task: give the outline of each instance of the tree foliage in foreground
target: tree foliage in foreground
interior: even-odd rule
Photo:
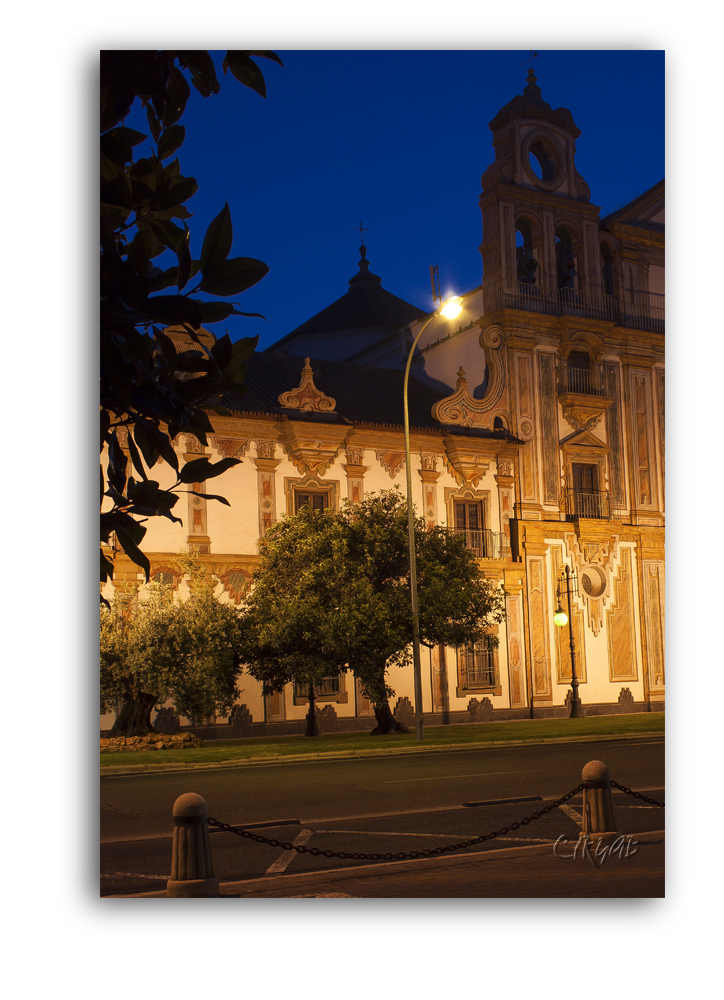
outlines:
[[[101,707],[113,711],[120,700],[122,706],[111,732],[112,736],[142,735],[154,731],[150,718],[151,711],[171,698],[179,715],[201,717],[215,713],[228,714],[237,696],[236,682],[241,670],[239,655],[241,633],[239,615],[235,605],[220,602],[214,595],[216,581],[193,556],[177,556],[178,565],[189,574],[190,597],[183,601],[168,587],[151,582],[141,594],[116,592],[109,607],[101,606],[101,651],[100,655]]]
[[[395,692],[388,682],[390,669],[410,663],[412,634],[406,501],[397,490],[368,495],[359,505],[345,502],[340,512],[316,512],[307,508],[275,525],[263,539],[260,567],[242,613],[244,638],[241,651],[252,675],[262,681],[266,691],[279,690],[291,679],[307,680],[351,668],[375,708],[376,734],[404,731],[390,711],[389,700]],[[505,617],[503,593],[481,575],[475,556],[467,549],[463,538],[439,526],[429,530],[421,518],[415,518],[420,638],[426,646],[498,641],[488,630]]]
[[[107,543],[113,532],[126,554],[150,576],[150,563],[139,547],[147,528],[138,520],[160,515],[181,523],[172,513],[181,486],[201,483],[238,463],[232,458],[213,464],[202,458],[180,468],[172,441],[181,431],[193,434],[205,445],[212,427],[206,410],[222,413],[239,408],[246,361],[259,338],[245,338],[232,344],[228,335],[201,340],[195,331],[234,316],[255,316],[238,310],[235,303],[206,297],[231,298],[257,283],[269,270],[263,262],[249,257],[230,257],[233,234],[228,203],[207,229],[198,261],[191,258],[187,202],[199,188],[195,178],[182,175],[177,153],[185,139],[185,127],[179,123],[190,95],[189,81],[205,99],[221,89],[208,51],[105,51],[101,53],[100,92],[100,250],[101,315],[100,450],[107,453],[107,472],[101,468],[101,543]],[[264,98],[266,92],[263,75],[252,55],[282,62],[275,53],[267,51],[228,51],[222,68]],[[160,457],[177,473],[177,482],[168,490],[147,475]],[[163,329],[169,326],[181,326],[197,344],[197,350],[178,351]],[[137,98],[145,109],[149,135],[123,125]],[[113,562],[101,549],[100,583],[113,578]],[[149,156],[136,153],[150,136],[154,146]],[[122,442],[130,454],[131,470],[118,433],[122,427],[129,432]],[[153,262],[165,254],[171,265],[161,268]],[[206,499],[227,500],[207,494]]]

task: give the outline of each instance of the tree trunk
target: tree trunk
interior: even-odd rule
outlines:
[[[110,737],[127,736],[144,736],[156,731],[150,722],[150,714],[156,702],[155,696],[142,693],[134,697],[125,697],[121,710],[110,732]]]
[[[305,737],[315,737],[320,735],[320,731],[316,714],[315,694],[313,682],[310,681],[309,685],[308,696],[309,707],[306,719],[306,724]]]
[[[375,717],[378,725],[373,729],[370,735],[392,735],[400,733],[408,733],[410,730],[405,726],[394,718],[389,706],[389,702],[385,699],[384,703],[374,705]]]

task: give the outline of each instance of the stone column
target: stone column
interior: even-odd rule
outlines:
[[[206,804],[204,799],[196,793],[186,793],[176,800],[173,807],[174,825],[172,855],[172,877],[167,883],[167,896],[171,898],[193,898],[220,897],[218,878],[214,876],[211,857]]]

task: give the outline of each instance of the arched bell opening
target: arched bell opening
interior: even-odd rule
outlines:
[[[533,237],[533,228],[529,220],[521,216],[516,222],[516,252],[517,280],[524,284],[536,285],[538,280],[537,275],[539,266],[536,258]]]

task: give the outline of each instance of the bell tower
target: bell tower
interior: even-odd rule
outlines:
[[[483,239],[480,250],[483,259],[485,310],[487,314],[508,304],[523,306],[526,295],[557,303],[560,297],[573,299],[579,292],[587,296],[601,290],[600,252],[598,246],[599,208],[590,204],[590,189],[575,167],[575,141],[581,133],[567,108],[552,109],[543,99],[533,70],[529,69],[526,88],[501,109],[488,126],[492,129],[495,160],[481,176],[483,191],[479,201],[482,213]]]

